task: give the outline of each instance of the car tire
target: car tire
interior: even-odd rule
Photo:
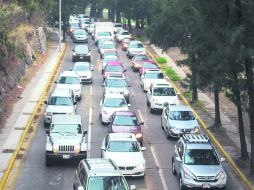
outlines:
[[[172,158],[172,174],[175,175],[176,175],[175,164],[174,160]]]
[[[182,190],[186,190],[186,188],[182,183],[182,177],[180,175],[179,180],[179,189]]]
[[[49,123],[46,123],[44,120],[44,127],[47,128],[49,127]]]
[[[150,113],[154,113],[154,110],[151,106],[150,104]]]
[[[147,101],[147,106],[150,106],[150,104],[148,100]]]
[[[162,119],[161,117],[161,127],[163,131],[164,129]]]

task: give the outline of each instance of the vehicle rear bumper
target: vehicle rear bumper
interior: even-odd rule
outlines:
[[[87,157],[87,153],[85,150],[83,153],[83,151],[79,153],[55,153],[47,151],[46,152],[46,159],[53,160],[51,161],[58,160],[79,160],[83,159]]]

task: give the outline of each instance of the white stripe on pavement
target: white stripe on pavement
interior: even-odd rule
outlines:
[[[92,109],[90,106],[89,111],[89,119],[88,123],[89,121],[88,126],[88,140],[87,145],[88,143],[87,152],[87,158],[90,158],[90,154],[91,142],[91,129],[92,115]]]

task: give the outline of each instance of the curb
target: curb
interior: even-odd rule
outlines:
[[[195,115],[196,116],[198,116],[198,121],[199,123],[205,131],[213,143],[220,151],[226,159],[229,164],[234,171],[242,181],[247,188],[249,190],[254,190],[254,188],[251,183],[238,167],[231,157],[217,140],[210,130],[211,129],[208,129],[206,125],[198,114],[192,107],[186,99],[181,93],[178,87],[167,77],[166,79],[169,81],[179,94],[186,105],[189,106]],[[150,51],[146,49],[147,52],[152,59],[158,64],[155,58]]]
[[[31,116],[30,116],[29,120],[25,126],[25,129],[20,140],[19,141],[18,145],[9,162],[6,170],[0,182],[0,188],[1,190],[6,188],[7,185],[11,175],[11,173],[17,161],[17,157],[20,151],[31,126],[37,113],[40,106],[42,102],[45,97],[48,90],[49,85],[55,74],[55,72],[59,66],[64,56],[67,49],[67,42],[66,44],[65,42],[64,47],[60,55],[58,55],[57,59],[57,63],[53,69],[48,79],[40,97],[39,100],[36,105]]]

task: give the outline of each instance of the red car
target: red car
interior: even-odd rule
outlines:
[[[139,70],[144,62],[145,61],[149,61],[149,57],[146,55],[137,55],[133,57],[131,61],[132,66],[132,70],[135,71],[139,71]]]
[[[141,75],[147,70],[159,70],[159,68],[154,61],[148,60],[149,61],[144,61],[144,62],[140,68],[139,69],[139,74]]]
[[[117,61],[109,61],[105,67],[103,71],[103,78],[105,79],[107,77],[108,73],[117,73],[122,72],[122,73],[126,71],[124,68],[122,63]]]
[[[128,38],[126,38],[121,41],[121,46],[123,51],[126,51],[129,45],[131,40]]]
[[[143,126],[144,122],[139,121],[137,116],[136,116],[135,112],[127,111],[117,111],[113,113],[110,119],[110,120],[108,128],[108,133],[131,133],[135,134],[136,138],[139,142],[142,147],[143,144],[143,139],[142,124]]]

